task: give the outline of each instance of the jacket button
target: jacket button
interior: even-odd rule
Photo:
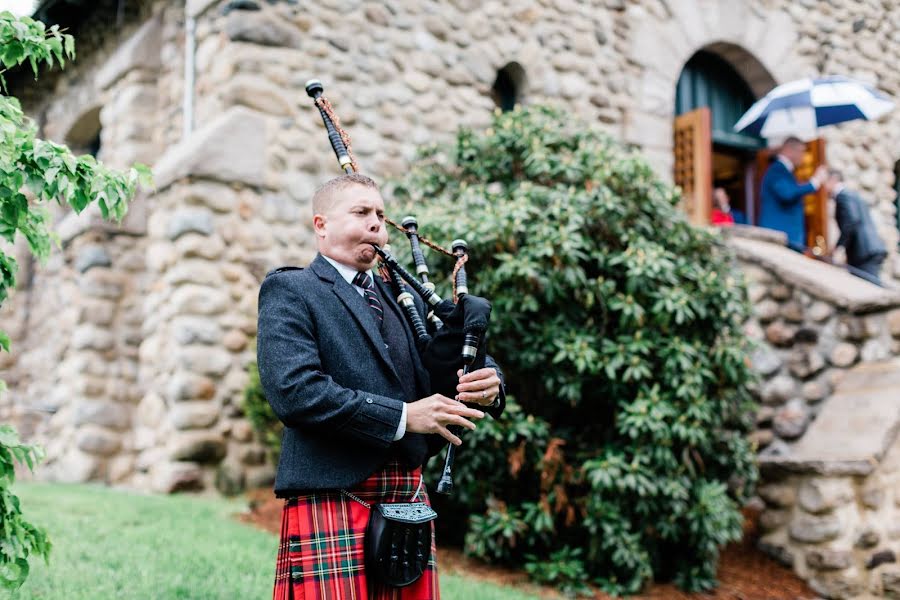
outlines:
[[[373,399],[369,398],[366,398],[366,402],[370,404],[372,404],[373,403]]]

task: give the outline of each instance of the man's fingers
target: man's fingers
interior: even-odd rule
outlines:
[[[499,387],[492,387],[485,390],[484,394],[478,392],[462,393],[458,395],[458,399],[462,402],[474,403],[484,405],[490,404],[496,397],[499,393]]]
[[[493,375],[496,375],[496,369],[486,367],[481,369],[464,374],[457,372],[461,383],[473,381],[486,378]]]
[[[498,377],[494,376],[491,377],[470,382],[463,382],[457,385],[457,391],[462,392],[471,392],[485,390],[495,386],[499,387],[500,381]]]
[[[462,382],[458,384],[456,388],[458,392],[468,392],[483,389],[485,383],[480,380],[476,381],[468,382]]]
[[[455,402],[453,407],[449,407],[448,412],[449,415],[456,415],[464,417],[480,419],[484,417],[484,412],[480,410],[471,408],[466,406],[460,402]]]
[[[474,430],[476,429],[476,425],[470,421],[458,415],[448,415],[444,418],[440,420],[444,426],[454,426],[452,425],[463,427],[467,429]]]
[[[461,369],[457,372],[460,383],[464,383],[478,380],[485,379],[491,376],[496,376],[496,370],[490,367],[486,367],[463,375]]]
[[[451,443],[457,446],[461,445],[461,441],[460,438],[451,433],[446,427],[439,426],[437,432],[437,433],[443,437]]]

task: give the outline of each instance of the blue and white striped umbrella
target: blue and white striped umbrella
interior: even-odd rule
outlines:
[[[839,75],[816,79],[808,78],[780,85],[756,102],[751,107],[734,126],[735,131],[770,138],[794,135],[808,135],[819,127],[859,119],[874,120],[888,113],[895,105],[886,95],[863,83]]]

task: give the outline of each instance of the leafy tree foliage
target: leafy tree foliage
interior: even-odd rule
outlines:
[[[39,447],[22,444],[13,428],[5,424],[0,424],[0,589],[15,589],[25,581],[29,572],[28,555],[35,554],[48,560],[51,545],[44,531],[21,518],[19,500],[10,490],[15,478],[15,462],[25,465],[30,469],[43,458],[43,452]]]
[[[658,179],[642,157],[551,107],[532,107],[496,115],[486,132],[461,131],[452,145],[430,147],[393,191],[403,208],[388,207],[393,214],[416,214],[423,234],[436,241],[465,238],[470,245],[470,289],[494,303],[489,350],[504,367],[515,400],[501,422],[484,421],[466,438],[458,459],[455,496],[440,501],[445,532],[464,531],[468,552],[488,560],[526,567],[533,577],[577,591],[590,582],[616,593],[635,593],[650,579],[673,579],[686,590],[713,588],[720,546],[741,536],[740,505],[757,479],[753,451],[745,437],[752,424],[751,375],[741,325],[748,315],[747,296],[730,254],[715,233],[690,225],[678,208],[679,192]]]
[[[137,165],[124,174],[108,169],[91,156],[75,156],[64,146],[37,138],[37,128],[23,113],[17,99],[0,94],[0,237],[12,244],[19,233],[26,239],[32,254],[46,260],[54,237],[49,227],[46,204],[50,202],[68,205],[78,213],[95,202],[104,218],[120,220],[127,210],[127,203],[140,183],[149,183],[150,174],[146,167]],[[22,519],[18,498],[9,491],[14,478],[13,460],[31,467],[43,456],[40,449],[20,443],[15,431],[7,424],[0,427],[0,588],[15,588],[23,583],[28,573],[28,555],[35,554],[47,558],[51,547],[44,532]],[[27,17],[17,18],[8,11],[0,14],[0,86],[6,91],[4,74],[7,70],[27,63],[36,78],[40,65],[64,67],[65,61],[75,59],[74,40],[54,26],[48,29],[40,22]],[[17,265],[13,257],[0,249],[0,304],[15,285]],[[0,349],[9,351],[9,337],[0,331]]]

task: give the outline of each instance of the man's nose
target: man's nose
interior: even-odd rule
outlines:
[[[375,233],[379,231],[381,227],[381,222],[375,216],[370,222],[368,228],[370,232]]]

